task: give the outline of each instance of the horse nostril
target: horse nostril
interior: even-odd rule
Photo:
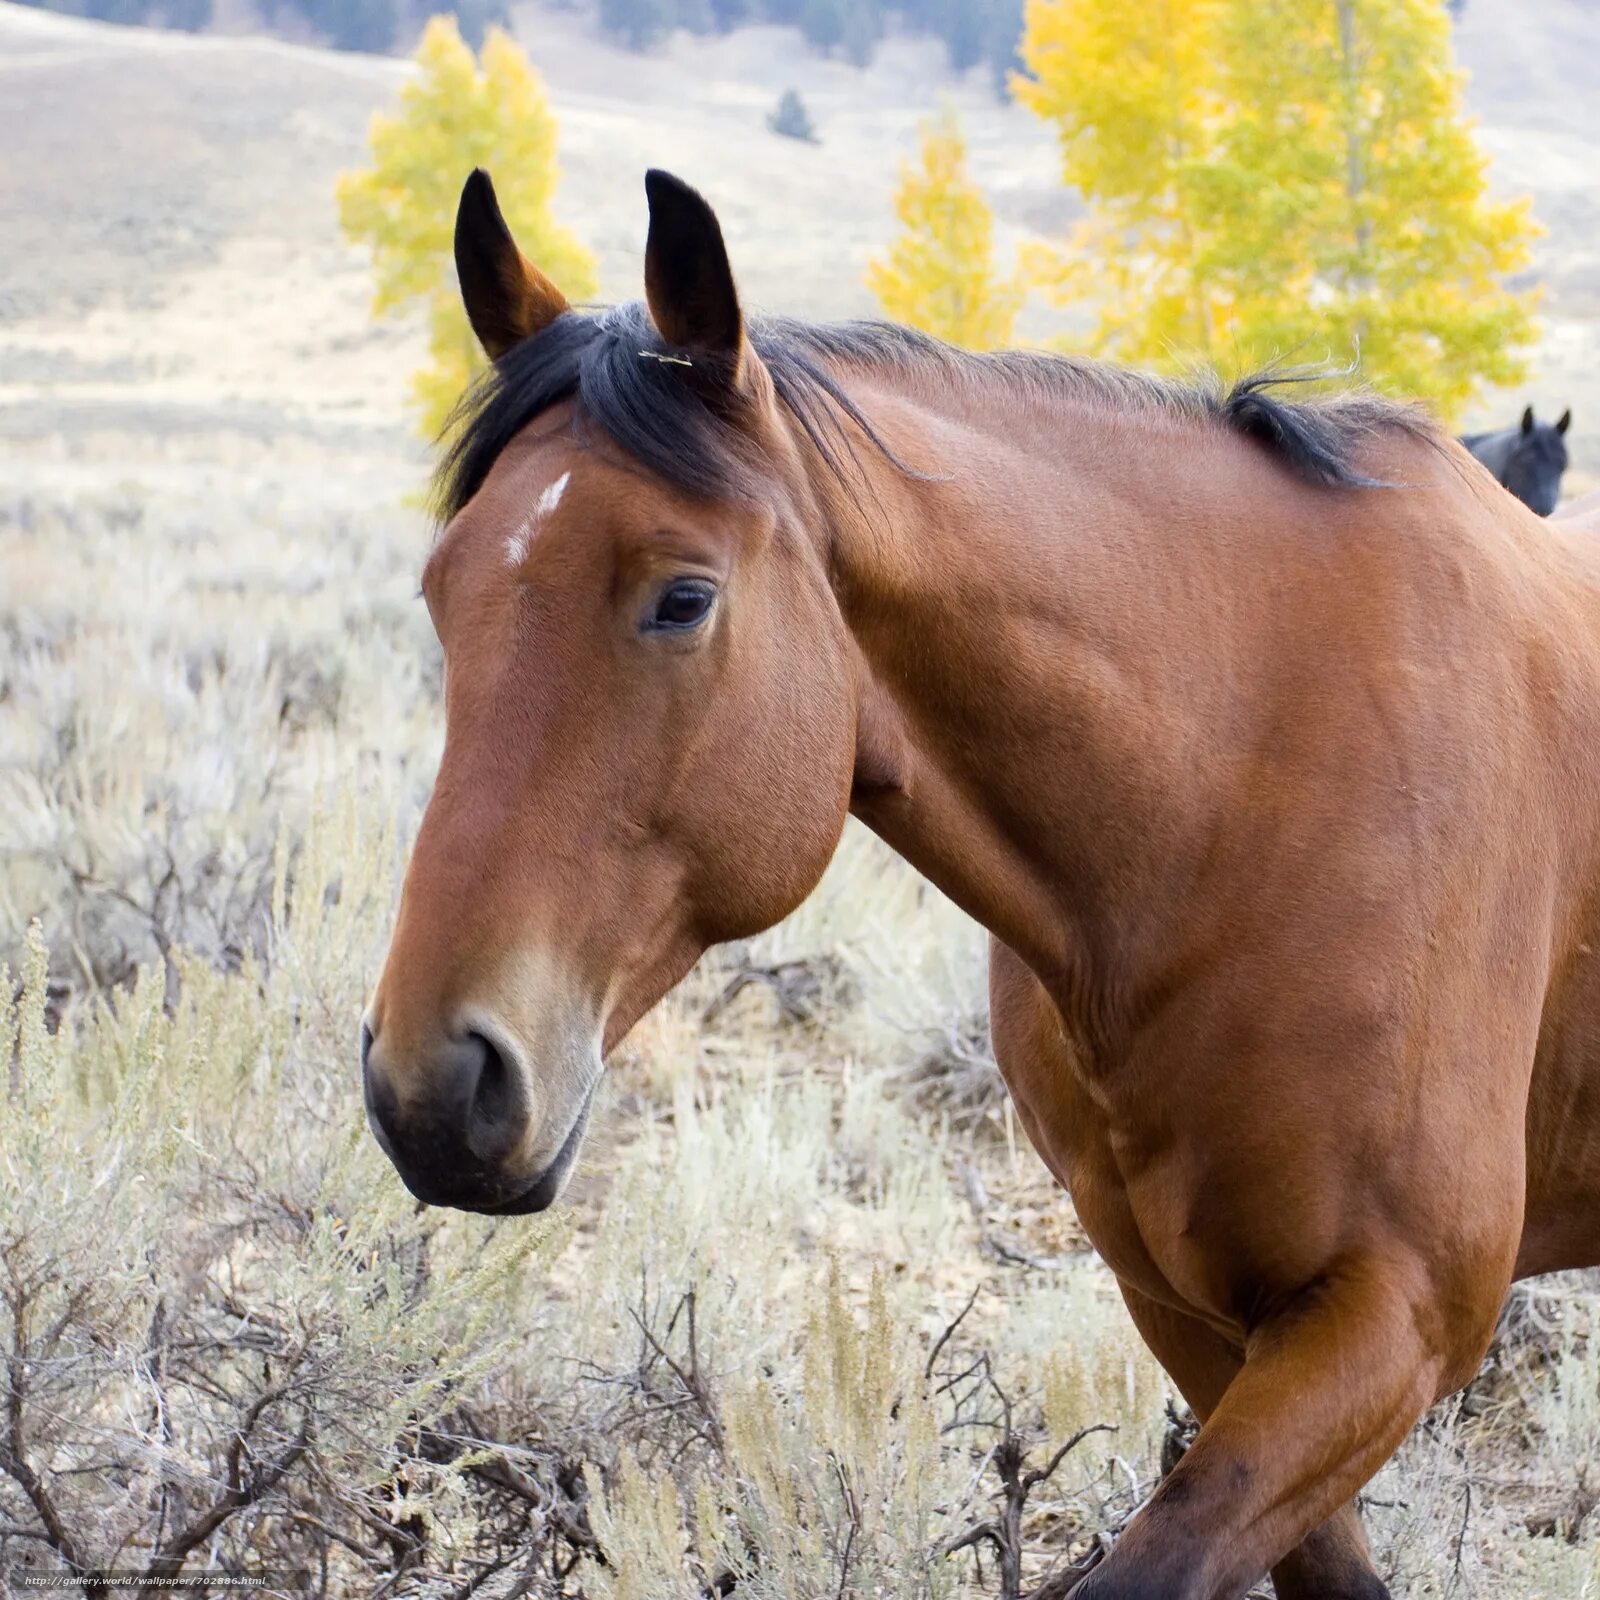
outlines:
[[[526,1115],[525,1097],[519,1075],[498,1047],[484,1035],[474,1032],[467,1036],[467,1043],[477,1055],[476,1076],[469,1103],[469,1143],[482,1158],[493,1159],[505,1153],[519,1138]]]
[[[482,1186],[518,1149],[530,1129],[531,1102],[527,1079],[514,1056],[475,1030],[433,1037],[430,1048],[396,1058],[389,1036],[377,1040],[369,1023],[361,1027],[362,1083],[368,1122],[375,1138],[419,1198],[427,1199],[474,1182]]]

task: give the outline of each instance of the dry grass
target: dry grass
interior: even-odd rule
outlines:
[[[413,591],[428,533],[401,504],[419,469],[400,416],[412,334],[368,329],[364,267],[337,242],[328,190],[400,69],[232,41],[180,41],[92,28],[0,5],[0,86],[32,145],[0,159],[15,278],[0,282],[0,418],[12,446],[0,507],[0,959],[26,983],[0,1038],[12,1065],[0,1149],[0,1566],[112,1565],[145,1573],[303,1566],[324,1595],[1003,1596],[1103,1547],[1183,1441],[1182,1421],[1063,1199],[1015,1127],[985,1048],[982,935],[865,835],[852,833],[820,892],[781,929],[708,959],[619,1052],[571,1207],[558,1220],[492,1223],[416,1210],[363,1130],[353,1056],[356,1018],[382,952],[398,871],[440,748],[437,650]],[[916,54],[890,54],[869,79],[803,62],[770,30],[641,65],[588,43],[572,17],[526,14],[566,129],[568,213],[599,248],[612,294],[636,292],[640,168],[664,158],[715,184],[757,300],[819,315],[862,308],[844,257],[882,242],[894,161],[928,95]],[[1401,1597],[1600,1600],[1600,1288],[1567,1280],[1519,1289],[1501,1339],[1469,1394],[1432,1415],[1368,1492],[1375,1550]],[[1592,383],[1591,134],[1547,121],[1556,91],[1514,102],[1502,72],[1483,105],[1505,170],[1551,195],[1551,373]],[[1048,224],[1049,153],[964,88],[970,134],[1011,238]],[[826,124],[817,150],[743,140],[792,70]],[[1531,32],[1510,0],[1469,0],[1466,36],[1487,64]],[[1576,0],[1556,0],[1564,39],[1592,25]]]
[[[0,1199],[0,1332],[21,1417],[0,1445],[0,1561],[139,1569],[303,1567],[326,1594],[1010,1595],[1102,1547],[1159,1475],[1172,1400],[1055,1189],[1012,1125],[982,1044],[983,939],[968,921],[865,835],[852,833],[817,896],[770,936],[715,955],[638,1030],[610,1071],[609,1101],[569,1210],[560,1221],[487,1223],[414,1208],[362,1128],[351,1038],[386,932],[399,861],[438,750],[437,660],[412,587],[423,531],[406,514],[260,494],[226,509],[133,480],[117,490],[13,502],[0,546],[0,669],[10,721],[0,780],[0,944],[25,976]],[[1600,1459],[1600,1294],[1574,1282],[1527,1289],[1478,1385],[1429,1420],[1371,1490],[1375,1546],[1400,1595],[1568,1600],[1600,1594],[1594,1463]]]

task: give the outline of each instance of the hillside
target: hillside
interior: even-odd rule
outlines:
[[[203,37],[108,27],[0,3],[0,93],[9,127],[23,130],[0,157],[0,213],[7,241],[0,273],[0,431],[34,457],[216,454],[242,462],[268,441],[350,465],[375,456],[414,460],[402,414],[403,381],[417,351],[414,334],[368,322],[365,263],[338,238],[331,192],[336,173],[361,161],[369,115],[390,100],[406,67],[399,60],[343,55],[259,38]],[[1056,184],[1050,137],[1028,113],[995,103],[981,72],[960,83],[945,73],[939,44],[891,39],[866,72],[807,54],[792,31],[764,26],[709,40],[681,37],[651,58],[612,49],[578,13],[525,4],[514,9],[515,30],[546,78],[561,121],[562,213],[598,251],[604,296],[636,294],[643,229],[642,169],[665,164],[705,188],[718,204],[751,303],[820,317],[870,312],[861,271],[892,229],[890,194],[898,161],[913,149],[917,119],[944,96],[963,112],[977,174],[995,205],[1005,246],[1062,229],[1074,204]],[[1546,286],[1545,335],[1529,391],[1494,401],[1486,426],[1533,400],[1543,412],[1573,405],[1578,483],[1600,471],[1600,167],[1600,113],[1588,89],[1600,51],[1600,8],[1581,0],[1469,0],[1459,42],[1498,187],[1532,193],[1546,229],[1536,273]],[[800,87],[823,136],[816,147],[774,137],[763,122],[779,90]]]
[[[254,39],[206,38],[104,27],[0,3],[0,91],[26,138],[0,161],[0,207],[10,242],[0,280],[0,429],[48,454],[95,434],[97,456],[134,436],[185,453],[222,431],[239,446],[291,433],[308,448],[408,450],[401,398],[420,345],[408,331],[369,323],[366,262],[339,237],[331,189],[337,172],[362,161],[368,118],[393,98],[405,64]],[[922,42],[890,45],[868,77],[836,64],[800,59],[784,29],[755,29],[701,48],[642,59],[597,42],[574,14],[522,8],[515,22],[549,85],[561,121],[561,211],[598,253],[604,297],[637,296],[644,227],[642,172],[653,163],[675,169],[712,192],[723,215],[750,303],[819,316],[870,313],[860,272],[893,226],[888,201],[898,158],[914,146],[916,121],[932,102],[939,47]],[[1068,216],[1045,131],[1017,107],[999,107],[978,80],[953,94],[969,119],[976,166],[996,197],[1008,243]],[[799,82],[824,133],[817,147],[773,136],[763,123],[781,84]]]

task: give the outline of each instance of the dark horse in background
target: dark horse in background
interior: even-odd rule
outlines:
[[[745,318],[715,215],[690,187],[650,173],[644,304],[580,313],[516,247],[483,173],[468,181],[457,220],[457,268],[471,324],[492,360],[442,470],[443,528],[421,582],[445,655],[446,744],[362,1037],[370,1125],[421,1200],[508,1217],[550,1206],[572,1172],[606,1054],[713,943],[754,934],[794,909],[819,881],[852,811],[989,929],[995,1052],[1026,1128],[1115,1275],[1134,1322],[1204,1426],[1099,1566],[1050,1580],[1086,1600],[1235,1600],[1270,1569],[1281,1600],[1381,1600],[1353,1498],[1428,1408],[1476,1374],[1513,1278],[1600,1262],[1600,544],[1592,514],[1536,518],[1413,411],[1365,397],[1297,405],[1255,382],[1213,392],[1044,355],[971,356],[901,328]]]
[[[1518,426],[1501,431],[1463,436],[1461,442],[1508,490],[1540,516],[1550,516],[1559,502],[1561,479],[1569,463],[1565,439],[1571,420],[1570,408],[1553,424],[1537,422],[1529,405]]]

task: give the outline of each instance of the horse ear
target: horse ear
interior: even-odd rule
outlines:
[[[698,192],[672,175],[654,168],[645,175],[649,222],[644,268],[646,299],[651,317],[667,345],[718,353],[732,358],[737,380],[744,347],[744,327],[730,264],[719,225],[711,207]]]
[[[1556,433],[1566,435],[1571,422],[1571,409],[1567,408],[1555,425]]]
[[[1534,411],[1531,405],[1525,409],[1521,420],[1520,429],[1523,435],[1531,435],[1534,428]]]
[[[556,285],[521,255],[504,220],[489,176],[482,168],[473,170],[462,190],[455,226],[454,249],[458,280],[470,325],[491,360],[495,360],[514,345],[545,328],[570,307]]]

